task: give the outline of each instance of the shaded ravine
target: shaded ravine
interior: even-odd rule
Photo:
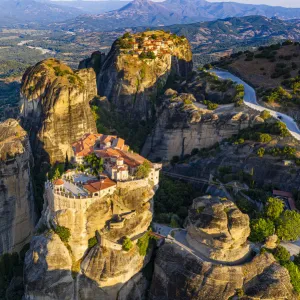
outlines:
[[[244,103],[249,107],[255,110],[260,111],[265,111],[263,110],[269,111],[272,116],[279,119],[281,121],[286,124],[287,128],[292,136],[298,140],[300,140],[300,131],[295,121],[291,117],[287,115],[270,109],[262,106],[257,102],[257,98],[255,90],[249,85],[238,77],[229,72],[224,70],[213,69],[209,71],[215,74],[220,78],[223,79],[229,79],[236,83],[241,84],[244,86],[245,90]]]

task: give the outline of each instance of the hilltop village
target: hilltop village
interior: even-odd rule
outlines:
[[[53,211],[66,208],[88,208],[88,206],[106,195],[112,195],[121,184],[129,182],[133,184],[142,181],[149,180],[154,187],[157,187],[159,182],[159,173],[162,165],[157,163],[153,164],[140,155],[129,150],[129,146],[125,144],[124,140],[115,136],[99,134],[93,134],[87,133],[79,140],[73,143],[72,147],[74,154],[71,159],[74,169],[69,169],[60,176],[54,175],[53,179],[46,182],[47,197],[48,203]],[[81,201],[75,199],[86,199]]]
[[[172,53],[176,46],[183,44],[187,42],[187,40],[184,36],[180,37],[176,35],[172,35],[167,32],[158,30],[156,31],[150,31],[139,34],[132,35],[129,33],[125,33],[117,42],[119,45],[122,52],[126,54],[129,54],[136,58],[147,59],[153,59],[157,57],[161,57],[168,54]]]

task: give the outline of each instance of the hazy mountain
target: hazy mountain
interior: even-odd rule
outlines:
[[[251,44],[262,44],[271,40],[284,40],[289,39],[296,40],[300,40],[300,19],[296,20],[282,20],[275,18],[270,18],[259,16],[248,16],[244,17],[240,17],[228,18],[220,20],[206,22],[202,22],[190,24],[173,25],[162,28],[165,30],[169,30],[178,35],[185,35],[191,43],[193,47],[193,52],[210,53],[236,48],[240,45]],[[143,30],[139,28],[136,30]]]
[[[131,1],[114,1],[109,0],[101,1],[80,1],[76,0],[74,1],[55,1],[55,4],[61,5],[69,7],[73,7],[81,10],[87,13],[90,13],[97,14],[106,12],[119,9]]]
[[[42,2],[31,0],[0,0],[0,26],[4,26],[23,25],[27,23],[36,23],[43,24],[52,22],[61,21],[76,17],[83,12],[75,8],[67,8],[48,2]]]
[[[123,7],[117,10],[96,15],[86,15],[80,16],[64,25],[69,29],[83,29],[95,31],[114,30],[119,28],[141,26],[158,26],[176,24],[185,24],[194,22],[215,20],[230,17],[239,17],[253,15],[260,15],[268,17],[277,17],[283,19],[289,19],[300,18],[300,8],[293,8],[275,7],[264,5],[253,5],[230,2],[213,3],[202,0],[167,0],[163,2],[153,2],[149,0],[134,0]]]

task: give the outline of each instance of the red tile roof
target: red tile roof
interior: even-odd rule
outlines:
[[[56,179],[58,180],[54,180],[53,183],[54,185],[59,186],[64,184],[64,181],[61,179]]]
[[[103,179],[105,180],[89,182],[86,184],[82,186],[91,193],[93,193],[115,186],[116,184],[115,182],[108,178]]]
[[[73,146],[75,156],[86,156],[92,153],[93,152],[93,148],[95,144],[97,139],[101,138],[104,135],[100,134],[85,134],[80,140],[72,144],[72,148]]]
[[[292,193],[278,190],[273,190],[273,195],[278,196],[290,198],[289,197],[293,198],[291,197],[293,197]]]

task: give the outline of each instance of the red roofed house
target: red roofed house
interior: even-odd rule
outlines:
[[[90,197],[98,196],[101,197],[108,194],[113,194],[116,189],[116,183],[110,179],[106,177],[105,179],[102,179],[98,181],[94,181],[88,182],[87,183],[83,185],[84,189],[88,191]]]
[[[103,136],[102,134],[85,134],[80,140],[72,144],[72,148],[74,153],[74,155],[73,159],[76,163],[81,164],[84,162],[84,157],[94,152],[94,146],[97,140]]]

